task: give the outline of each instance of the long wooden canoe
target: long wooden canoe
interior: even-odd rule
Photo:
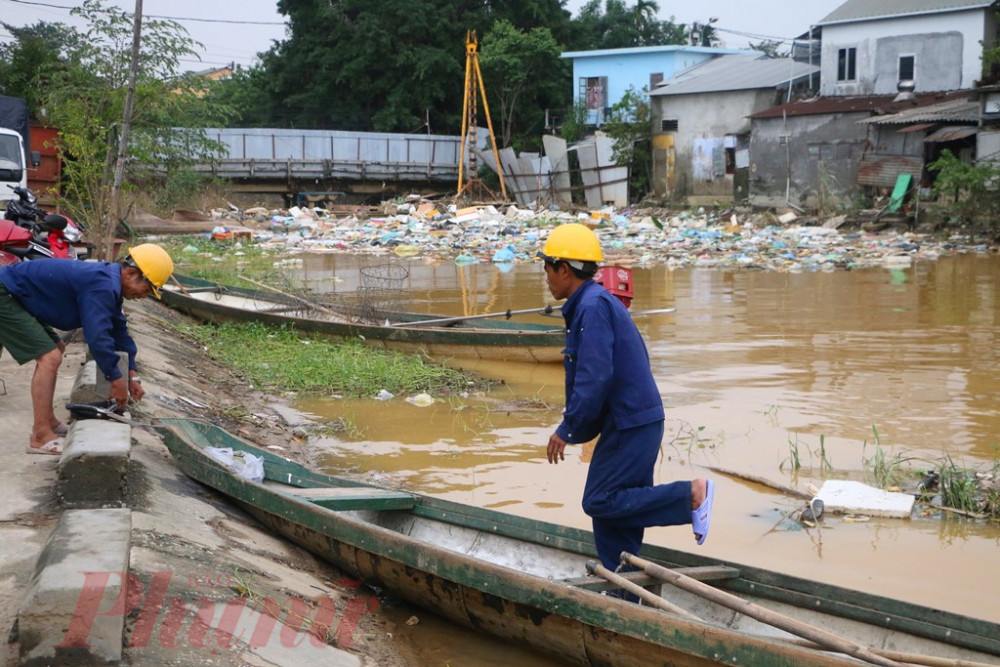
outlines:
[[[220,284],[188,276],[176,275],[177,282],[164,285],[161,291],[163,302],[180,311],[207,322],[258,322],[278,326],[291,326],[304,332],[314,333],[342,340],[357,340],[368,345],[410,352],[420,352],[437,359],[460,358],[477,358],[506,361],[539,362],[561,362],[566,334],[562,326],[500,319],[475,319],[436,326],[408,326],[403,323],[422,321],[436,317],[425,314],[402,312],[383,313],[394,325],[365,321],[360,315],[363,309],[347,304],[336,307],[311,307],[293,295]]]
[[[596,557],[589,532],[317,473],[248,443],[209,423],[186,419],[162,419],[158,429],[180,468],[189,476],[237,502],[268,527],[354,576],[370,581],[407,600],[455,622],[579,665],[747,665],[752,667],[863,664],[843,653],[806,646],[789,633],[717,604],[710,597],[671,587],[645,574],[629,573],[628,579],[667,598],[683,611],[673,613],[600,594],[614,586],[604,579],[587,576],[586,564]],[[662,547],[644,547],[643,558],[711,585],[721,595],[731,593],[752,604],[856,643],[888,664],[979,665],[1000,663],[1000,624]],[[205,452],[204,447],[232,447],[264,458],[265,480],[260,483],[244,479]]]

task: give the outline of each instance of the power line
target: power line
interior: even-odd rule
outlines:
[[[191,17],[179,17],[149,14],[146,18],[180,21],[187,21],[211,23],[217,23],[241,25],[285,26],[286,22],[260,21],[237,20],[227,19],[211,19]],[[71,10],[75,8],[74,6],[66,6],[29,0],[6,0],[6,1],[18,4],[46,7],[67,10]]]

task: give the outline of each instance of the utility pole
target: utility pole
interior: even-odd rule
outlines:
[[[113,261],[117,258],[112,256],[117,228],[122,216],[122,198],[121,194],[131,126],[139,58],[142,17],[142,0],[135,0],[135,7],[130,68],[117,156],[111,193],[111,206],[112,218],[109,222],[104,241],[103,248],[98,248],[98,252],[106,261]]]

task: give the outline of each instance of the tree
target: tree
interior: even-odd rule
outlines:
[[[541,27],[522,32],[506,20],[501,20],[484,36],[479,59],[490,106],[500,120],[501,136],[499,142],[501,147],[509,146],[517,127],[536,129],[544,122],[544,109],[559,98],[567,79],[566,65],[559,57],[561,49],[548,29]]]
[[[457,134],[461,125],[465,56],[464,43],[467,30],[473,29],[483,36],[499,21],[505,20],[521,31],[544,25],[554,34],[569,34],[569,15],[562,7],[562,0],[511,0],[487,2],[480,0],[380,0],[278,0],[278,10],[289,19],[289,38],[275,45],[261,61],[273,83],[266,91],[274,120],[282,126],[375,131],[408,132],[424,130],[429,116],[432,131]]]
[[[613,155],[616,165],[629,168],[629,185],[633,200],[639,199],[647,193],[651,182],[652,158],[650,142],[651,110],[646,89],[638,91],[631,85],[618,103],[612,106],[610,118],[601,128],[613,141]]]
[[[683,25],[675,24],[673,20],[661,21],[655,19],[660,7],[654,0],[637,0],[634,7],[629,8],[624,0],[605,0],[602,8],[601,0],[589,0],[581,9],[574,21],[575,27],[572,45],[573,50],[624,48],[685,43],[685,33]]]
[[[0,24],[13,38],[11,42],[0,44],[0,94],[25,99],[31,115],[36,118],[43,115],[44,107],[43,103],[46,90],[52,78],[63,66],[68,52],[78,47],[79,34],[62,24],[39,22],[28,27],[17,27],[4,23]]]
[[[71,215],[85,223],[91,238],[105,238],[119,222],[108,217],[112,210],[110,191],[128,80],[133,17],[123,12],[106,9],[99,0],[87,0],[72,12],[87,21],[87,28],[69,48],[59,68],[53,73],[45,91],[44,103],[54,126],[59,129],[59,151],[63,164],[63,188]],[[137,75],[132,130],[127,163],[128,175],[134,179],[147,165],[164,165],[168,172],[185,166],[217,148],[199,129],[221,123],[228,117],[227,110],[202,98],[205,82],[179,74],[179,58],[194,54],[193,42],[180,25],[171,21],[149,21],[144,24],[140,63]]]
[[[781,40],[764,40],[758,43],[749,42],[749,49],[758,51],[764,54],[769,58],[784,58],[790,55],[789,51],[781,51],[783,43]]]

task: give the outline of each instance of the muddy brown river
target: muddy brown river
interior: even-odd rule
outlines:
[[[645,541],[876,593],[1000,622],[1000,580],[994,573],[1000,554],[1000,526],[953,515],[918,511],[912,519],[845,520],[835,515],[809,531],[783,517],[802,502],[761,485],[705,469],[710,465],[802,490],[831,478],[870,482],[877,457],[917,474],[944,461],[993,474],[1000,452],[1000,367],[1000,256],[968,254],[896,269],[790,273],[634,266],[634,311],[676,307],[676,314],[637,315],[667,411],[667,428],[657,472],[658,481],[709,476],[718,482],[712,528],[705,546],[696,547],[689,527],[650,528]],[[564,464],[549,466],[544,447],[559,418],[563,395],[561,365],[473,362],[455,359],[451,363],[506,382],[485,397],[452,397],[422,408],[403,401],[316,399],[302,401],[297,407],[322,419],[345,418],[351,432],[315,442],[328,473],[359,472],[377,481],[444,498],[557,523],[590,528],[580,506],[589,448],[570,446]],[[469,315],[543,306],[551,303],[540,264],[519,264],[502,270],[493,265],[394,260],[407,268],[395,305],[430,314]],[[422,615],[423,623],[403,631],[423,638],[427,664],[553,664],[491,645],[486,650],[471,634]],[[382,261],[367,256],[305,254],[302,274],[312,290],[348,293],[358,288],[360,269]]]

